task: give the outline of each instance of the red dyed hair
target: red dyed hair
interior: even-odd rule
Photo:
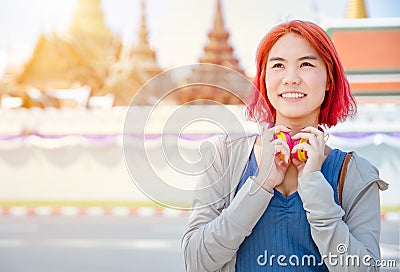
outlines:
[[[257,72],[254,81],[255,88],[252,90],[249,103],[246,110],[246,114],[249,119],[254,121],[271,123],[275,122],[276,112],[268,99],[265,81],[266,66],[270,50],[281,37],[289,32],[293,32],[302,36],[312,45],[324,61],[327,71],[327,85],[330,89],[325,93],[325,97],[321,107],[319,118],[319,124],[329,127],[333,126],[349,117],[353,116],[356,111],[356,103],[349,86],[344,70],[334,46],[329,37],[324,30],[314,23],[297,20],[293,20],[279,25],[273,28],[264,38],[260,44],[257,54]]]

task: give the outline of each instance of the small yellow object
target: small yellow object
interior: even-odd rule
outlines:
[[[307,161],[306,153],[304,149],[300,149],[297,151],[297,155],[299,156],[297,156],[299,160],[303,162]],[[299,143],[305,143],[309,140],[305,139],[300,139]]]
[[[282,139],[289,144],[292,141],[290,140],[292,139],[287,139],[289,138],[285,135],[287,134],[285,133],[281,131],[281,132],[275,134],[277,138],[281,138]],[[283,156],[282,152],[280,152],[280,160],[284,160],[284,154]],[[290,145],[289,145],[290,149],[291,149]]]

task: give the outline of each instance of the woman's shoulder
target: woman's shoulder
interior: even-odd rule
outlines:
[[[236,134],[232,135],[224,134],[216,135],[212,137],[207,139],[208,144],[202,144],[202,151],[211,159],[218,157],[218,159],[213,161],[215,162],[219,161],[221,163],[221,167],[228,163],[232,163],[236,161],[241,161],[245,158],[249,158],[245,154],[250,155],[251,151],[253,148],[257,135],[238,135]]]
[[[374,191],[374,194],[378,194],[380,189],[381,191],[388,189],[388,184],[379,177],[379,172],[377,168],[368,160],[355,152],[351,152],[352,154],[351,158],[347,167],[347,171],[344,185],[343,190],[342,202],[342,206],[346,212],[346,215],[356,204],[358,199],[366,199],[361,197],[361,195],[365,194],[366,190],[370,190]],[[362,202],[366,205],[376,205],[374,203],[368,201]],[[344,220],[347,221],[347,215]]]
[[[361,188],[372,182],[377,182],[380,189],[385,191],[388,187],[388,184],[382,180],[379,176],[379,172],[378,168],[373,165],[370,161],[357,153],[353,151],[348,165],[346,183],[351,183],[351,187],[356,188]]]
[[[225,149],[234,149],[231,151],[237,151],[250,150],[253,148],[257,135],[257,134],[244,135],[234,134],[222,134],[224,135],[219,135],[215,137],[214,137],[212,141],[220,148]]]

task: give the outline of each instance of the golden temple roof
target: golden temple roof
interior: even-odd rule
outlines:
[[[32,100],[36,98],[29,98],[29,88],[34,88],[46,95],[58,89],[69,89],[80,88],[85,86],[89,87],[91,91],[91,95],[95,95],[99,93],[103,87],[105,78],[107,78],[110,65],[115,62],[118,57],[121,45],[118,37],[114,36],[104,23],[104,16],[100,4],[100,0],[78,0],[72,21],[66,33],[61,33],[53,32],[47,35],[41,34],[30,58],[23,67],[22,71],[15,76],[14,88],[18,94],[22,91],[27,93],[23,99]],[[24,105],[36,105],[36,101],[24,101]]]
[[[230,34],[226,29],[223,18],[221,0],[216,0],[216,7],[213,27],[208,34],[208,40],[202,56],[199,60],[200,63],[222,65],[244,75],[244,70],[240,67],[238,59],[234,55],[234,49],[229,43]],[[240,104],[241,102],[239,98],[228,91],[216,87],[203,85],[204,86],[192,86],[178,91],[175,95],[179,104],[189,103],[196,104],[212,104],[216,102],[224,104]],[[190,77],[186,80],[189,82],[212,82],[216,86],[226,86],[226,81],[228,80],[227,71],[222,70],[210,71],[208,67],[204,66],[195,66]],[[231,82],[231,84],[235,84],[235,82]]]
[[[138,33],[138,41],[134,46],[131,51],[131,56],[133,61],[135,65],[140,70],[145,71],[154,75],[159,73],[162,71],[157,63],[155,50],[151,49],[148,38],[148,33],[146,21],[146,17],[145,0],[142,0],[141,5],[141,22]]]
[[[216,0],[216,10],[213,27],[208,35],[208,41],[204,49],[203,55],[199,60],[200,63],[209,63],[213,64],[222,65],[232,69],[244,75],[244,70],[240,67],[238,59],[234,55],[234,51],[233,47],[229,43],[229,39],[230,35],[225,26],[223,17],[222,12],[222,7],[221,0]]]
[[[19,73],[15,77],[14,87],[15,91],[11,92],[20,95],[32,87],[42,92],[44,96],[52,90],[80,88],[86,86],[90,87],[90,96],[100,96],[110,94],[114,96],[114,105],[128,105],[134,95],[146,81],[163,71],[157,64],[155,51],[151,49],[148,40],[148,32],[146,24],[145,1],[143,0],[141,6],[141,23],[138,33],[138,42],[133,47],[122,44],[119,37],[113,34],[105,24],[100,0],[78,0],[76,6],[71,23],[66,33],[53,33],[49,35],[41,34],[30,58]],[[34,101],[24,102],[24,105],[37,105]],[[27,93],[23,99],[30,99]]]
[[[112,33],[105,23],[100,0],[77,0],[77,4],[69,27],[66,33],[41,34],[30,58],[18,71],[13,71],[12,77],[7,75],[7,81],[0,82],[1,91],[0,96],[5,94],[29,100],[29,88],[35,88],[45,94],[58,89],[80,89],[86,87],[90,88],[90,96],[102,96],[109,95],[114,97],[114,105],[127,106],[141,87],[150,79],[163,71],[158,65],[156,53],[149,43],[149,33],[146,22],[146,2],[142,0],[141,7],[140,25],[137,32],[137,42],[132,46],[128,44],[123,44],[118,36]],[[338,40],[343,42],[342,49],[336,45],[347,72],[354,68],[366,70],[372,68],[377,60],[381,61],[383,57],[372,59],[365,59],[366,45],[378,52],[385,52],[392,57],[387,59],[394,62],[397,51],[389,51],[388,44],[397,44],[391,41],[399,36],[388,32],[398,32],[398,22],[394,31],[392,28],[378,33],[367,32],[359,27],[335,35],[349,36]],[[234,70],[244,76],[244,72],[229,40],[230,34],[225,25],[221,0],[215,0],[215,13],[212,19],[212,25],[205,43],[199,62],[221,65]],[[242,102],[227,92],[204,86],[200,86],[191,90],[183,90],[172,97],[176,103],[186,103],[196,100],[207,99],[226,104],[236,104]],[[361,0],[348,0],[347,18],[360,18],[367,17],[365,1]],[[224,76],[210,73],[201,67],[194,68],[190,77],[192,81],[201,82],[205,77],[218,85],[219,80],[224,80]],[[398,92],[398,81],[395,85],[380,84],[378,88],[374,85],[374,91],[380,92],[383,87],[391,93]],[[158,98],[169,82],[165,82],[162,89],[147,93],[149,98],[145,97],[142,102],[153,100]],[[385,63],[370,72],[380,74],[387,70],[389,66]],[[353,62],[360,54],[363,66],[358,61],[356,68]],[[38,105],[32,101],[24,101],[23,106]],[[349,43],[352,39],[361,41]],[[357,83],[360,89],[366,87]],[[361,22],[367,20],[348,20]],[[339,41],[333,37],[333,41]]]
[[[156,53],[151,47],[148,40],[148,33],[146,19],[145,0],[142,0],[141,5],[141,21],[138,33],[138,39],[136,44],[132,47],[127,44],[123,45],[120,57],[117,62],[110,67],[109,75],[105,83],[104,89],[101,93],[102,95],[112,93],[115,98],[114,105],[129,105],[132,99],[139,89],[151,78],[162,72],[162,70],[159,66],[156,59]],[[141,103],[146,104],[146,101],[141,101]]]
[[[101,8],[101,0],[77,0],[75,11],[74,10],[72,21],[68,29],[67,33],[73,37],[88,38],[100,40],[109,40],[113,38],[113,35],[104,22],[104,16],[103,12]]]
[[[367,15],[365,1],[363,0],[348,0],[348,2],[346,18],[365,18],[369,17]]]
[[[93,82],[92,88],[100,88],[97,84],[100,79],[95,70],[90,68],[90,64],[88,61],[71,42],[61,37],[54,32],[51,36],[47,37],[43,34],[39,38],[31,58],[26,64],[22,72],[16,78],[17,83],[25,85],[31,85],[37,88],[44,89],[66,88],[73,87],[70,85],[84,85],[89,83],[89,78],[96,79],[97,83]]]

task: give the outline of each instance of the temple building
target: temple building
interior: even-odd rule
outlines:
[[[400,51],[398,50],[400,43],[400,19],[396,18],[367,18],[364,0],[350,0],[348,4],[347,19],[331,21],[325,24],[325,29],[330,36],[336,48],[349,80],[350,86],[359,103],[391,103],[395,102],[400,103]]]
[[[368,17],[364,0],[349,0],[347,9],[346,18],[366,18]]]
[[[77,5],[70,25],[66,33],[53,33],[49,35],[41,34],[30,58],[22,68],[20,72],[16,73],[8,82],[2,84],[8,95],[22,97],[22,107],[62,107],[66,105],[62,100],[68,99],[73,100],[78,100],[87,93],[86,106],[91,97],[98,97],[105,96],[114,98],[112,105],[117,106],[127,106],[134,95],[145,82],[162,71],[156,60],[156,55],[148,43],[148,33],[146,25],[145,8],[145,0],[142,1],[141,25],[138,34],[138,40],[136,45],[132,47],[122,43],[119,37],[113,34],[105,24],[100,0],[77,0]],[[77,93],[78,97],[74,97]]]
[[[111,66],[107,80],[105,81],[105,85],[101,93],[102,95],[113,94],[115,97],[114,106],[124,106],[129,105],[136,92],[150,79],[162,72],[162,70],[159,66],[156,59],[156,52],[150,47],[148,39],[148,32],[146,22],[145,0],[141,2],[141,22],[138,33],[138,41],[133,47],[127,46],[123,47],[120,57],[116,63]],[[149,104],[149,101],[140,101],[141,104]]]
[[[37,106],[42,107],[49,107],[47,106],[60,107],[60,100],[57,96],[57,90],[75,89],[85,87],[90,88],[90,96],[95,95],[104,87],[104,80],[108,75],[109,66],[118,58],[121,47],[121,43],[118,37],[115,36],[104,23],[104,16],[100,6],[100,0],[78,0],[76,8],[70,25],[68,29],[67,33],[53,33],[48,36],[41,34],[31,57],[24,66],[22,70],[15,78],[14,87],[19,94],[22,94],[25,107]],[[34,94],[29,90],[36,89]]]
[[[235,55],[233,47],[229,44],[229,40],[230,34],[227,30],[225,26],[223,18],[221,0],[216,0],[216,8],[214,22],[213,27],[208,34],[208,40],[203,53],[199,60],[199,63],[207,63],[221,65],[227,67],[240,73],[244,75],[244,71],[240,65],[238,60]]]
[[[149,33],[146,22],[145,0],[142,0],[140,24],[137,34],[137,41],[133,46],[124,42],[106,26],[100,0],[77,0],[76,7],[68,30],[64,33],[41,34],[30,58],[19,71],[8,72],[0,81],[0,85],[2,97],[21,99],[21,103],[11,103],[24,107],[74,107],[78,104],[82,107],[90,108],[95,98],[107,98],[107,105],[118,106],[128,106],[134,97],[140,97],[139,105],[153,104],[162,97],[169,86],[175,86],[168,77],[141,96],[135,96],[143,85],[155,76],[163,72],[157,61],[156,53],[149,44]],[[400,97],[400,57],[398,47],[400,43],[400,24],[398,18],[369,18],[364,0],[348,0],[346,19],[321,22],[325,29],[332,38],[349,79],[352,91],[360,102],[369,102],[392,101],[394,96]],[[204,65],[194,65],[190,75],[177,83],[181,86],[186,86],[175,91],[165,99],[170,104],[211,104],[215,103],[230,104],[243,104],[243,94],[229,92],[229,88],[224,89],[211,86],[235,86],[239,84],[228,75],[234,73],[247,78],[229,40],[230,34],[225,25],[221,0],[216,0],[213,23],[198,63],[203,64],[211,64],[226,67],[226,71],[211,71]],[[204,81],[213,83],[205,86]]]
[[[208,34],[208,40],[204,48],[202,56],[199,59],[199,63],[204,64],[213,64],[223,66],[235,71],[245,77],[244,71],[240,65],[238,60],[235,55],[233,47],[229,43],[230,34],[226,29],[223,18],[221,0],[217,0],[214,22],[212,29]],[[188,103],[197,104],[207,104],[215,102],[225,104],[240,104],[241,102],[240,98],[225,90],[211,86],[194,86],[181,89],[176,93],[177,101],[180,104]],[[193,68],[192,75],[183,83],[211,82],[215,85],[221,85],[226,86],[226,82],[221,82],[232,80],[226,74],[231,72],[217,69],[209,69],[205,66],[198,66]],[[236,82],[229,82],[234,86]]]

